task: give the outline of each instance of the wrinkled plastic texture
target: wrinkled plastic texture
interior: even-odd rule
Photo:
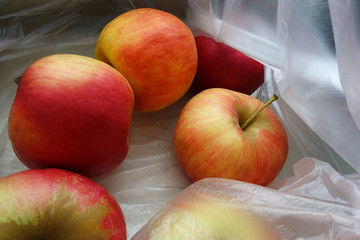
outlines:
[[[350,112],[358,128],[360,128],[360,109],[358,106],[360,99],[360,84],[358,84],[358,77],[360,73],[360,68],[355,66],[360,62],[360,47],[359,43],[360,39],[360,20],[359,16],[360,12],[360,3],[357,1],[351,1],[347,0],[335,1],[334,0],[329,2],[331,13],[333,17],[332,19],[335,39],[336,43],[336,50],[339,68],[340,79],[345,95]]]
[[[207,226],[217,226],[228,225],[241,228],[245,224],[249,224],[248,228],[254,227],[257,232],[265,231],[267,235],[245,237],[246,229],[231,238],[220,237],[215,239],[335,239],[360,239],[360,203],[352,201],[360,198],[360,175],[344,176],[335,171],[329,164],[312,158],[304,158],[296,163],[294,167],[294,177],[285,179],[275,182],[267,188],[252,184],[231,180],[210,178],[196,182],[177,195],[152,218],[131,240],[156,239],[165,239],[159,237],[167,234],[174,237],[166,239],[200,239],[192,237],[198,232],[206,236],[207,232],[217,227],[207,228]],[[196,210],[205,208],[208,213],[207,218],[201,218],[202,212]],[[170,233],[175,231],[181,229],[176,235]],[[181,238],[182,234],[187,237]],[[212,211],[217,213],[211,215]]]
[[[289,138],[289,154],[286,164],[277,179],[290,179],[293,175],[292,166],[301,167],[304,162],[298,160],[309,156],[328,163],[342,175],[359,171],[360,155],[359,113],[356,107],[359,95],[356,80],[358,69],[358,6],[356,0],[302,1],[243,0],[239,1],[176,0],[172,1],[152,0],[32,0],[22,1],[0,0],[0,177],[25,169],[12,150],[7,131],[7,119],[17,88],[14,79],[22,74],[31,63],[44,56],[57,53],[72,53],[93,57],[96,42],[102,28],[110,21],[121,13],[137,7],[153,7],[173,13],[185,21],[193,30],[195,34],[207,34],[236,48],[265,64],[266,68],[264,84],[254,96],[265,101],[276,92],[280,98],[271,106],[283,123]],[[129,155],[119,167],[107,175],[94,179],[112,193],[122,207],[126,220],[129,239],[147,223],[149,219],[171,199],[191,184],[176,160],[173,152],[172,137],[177,118],[184,104],[193,96],[189,93],[173,105],[161,111],[150,113],[135,112],[132,121]],[[319,193],[315,189],[323,188],[323,184],[316,175],[321,173],[314,171],[314,177],[308,180],[307,199],[316,199],[318,194],[328,194],[327,190]],[[349,206],[359,202],[360,196],[355,194],[350,198],[346,197],[348,192],[330,190],[334,198],[347,198]],[[309,218],[318,217],[309,214],[311,204],[307,212],[295,211],[291,218],[297,223],[303,221],[302,212]],[[302,202],[293,197],[287,206],[290,209],[302,208]],[[328,225],[324,226],[324,234],[337,234],[332,229],[332,221],[330,213]],[[259,197],[269,191],[265,188],[257,188]],[[281,198],[286,199],[282,192],[270,191]],[[335,221],[342,224],[340,217]]]

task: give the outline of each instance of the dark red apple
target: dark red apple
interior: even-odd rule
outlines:
[[[218,42],[211,38],[206,36],[196,36],[195,38],[198,54],[198,65],[196,74],[192,84],[191,89],[193,92],[198,93],[209,88],[224,88],[250,95],[262,85],[264,81],[264,67],[261,63],[246,55],[238,50],[231,47],[222,42]]]

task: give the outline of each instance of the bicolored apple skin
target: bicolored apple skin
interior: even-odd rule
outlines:
[[[167,107],[179,100],[189,89],[195,75],[197,66],[197,55],[195,39],[190,29],[177,17],[161,10],[146,8],[132,10],[120,15],[105,26],[98,39],[94,57],[113,66],[123,74],[130,83],[134,91],[135,97],[135,110],[145,112],[156,111]]]
[[[210,88],[224,88],[250,95],[256,91],[264,82],[264,68],[263,64],[222,42],[218,42],[208,36],[200,35],[195,37],[198,54],[198,64],[197,71],[190,89],[195,93],[197,93]]]
[[[140,240],[144,239],[155,240],[170,240],[193,239],[206,240],[211,239],[228,240],[226,239],[239,240],[243,239],[250,240],[275,240],[282,239],[280,234],[273,224],[269,222],[262,216],[258,215],[251,211],[252,207],[230,198],[222,193],[221,197],[211,192],[214,189],[210,181],[201,186],[201,190],[197,192],[196,188],[206,181],[211,180],[217,181],[219,179],[204,179],[193,184],[179,194],[169,202],[154,216],[149,221],[145,226],[132,237],[133,240]]]
[[[8,129],[9,135],[15,154],[28,168],[61,168],[80,173],[89,177],[97,177],[114,169],[126,158],[129,146],[130,126],[134,103],[134,95],[130,85],[127,81],[118,71],[106,64],[90,57],[68,54],[56,54],[39,59],[28,67],[22,76],[9,114]]]
[[[126,226],[124,217],[120,206],[110,193],[104,188],[95,182],[81,175],[69,171],[58,169],[32,169],[16,173],[0,179],[0,239],[32,240],[45,239],[90,240],[126,240]]]
[[[268,107],[261,112],[244,131],[240,127],[251,115],[263,105],[261,101],[251,96],[234,91],[220,88],[211,88],[203,91],[196,95],[186,104],[181,113],[176,124],[174,136],[174,149],[176,157],[187,174],[193,182],[204,178],[215,177],[233,179],[265,186],[272,182],[280,172],[287,158],[288,150],[288,143],[287,136],[282,124],[274,112]]]

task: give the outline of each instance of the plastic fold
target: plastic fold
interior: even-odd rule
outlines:
[[[267,187],[232,180],[211,178],[201,180],[192,184],[166,204],[131,240],[153,239],[214,239],[209,236],[220,239],[349,239],[358,239],[360,235],[360,216],[359,203],[352,200],[360,198],[360,175],[343,176],[334,170],[329,164],[313,158],[305,158],[298,161],[294,166],[294,177],[277,181]],[[240,229],[234,232],[230,229]]]

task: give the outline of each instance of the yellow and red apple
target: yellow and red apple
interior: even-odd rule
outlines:
[[[107,24],[101,32],[97,42],[95,53],[95,58],[110,64],[123,74],[130,83],[134,91],[135,97],[135,110],[147,112],[152,111],[156,111],[167,107],[179,100],[189,89],[194,77],[197,66],[197,55],[195,39],[190,29],[177,17],[169,13],[160,10],[148,8],[139,8],[122,14]]]
[[[201,240],[207,240],[211,239],[222,240],[270,240],[281,239],[279,233],[271,223],[266,221],[264,217],[256,214],[247,208],[253,207],[240,202],[232,201],[226,198],[225,193],[220,197],[205,193],[192,191],[193,186],[190,186],[165,205],[156,215],[152,217],[146,225],[135,234],[132,240],[182,240],[186,239]],[[211,184],[206,187],[212,188]]]
[[[195,37],[198,55],[198,65],[196,74],[190,89],[195,93],[198,93],[206,89],[213,88],[225,88],[231,90],[236,91],[250,95],[262,85],[264,81],[264,68],[263,64],[252,58],[246,55],[240,51],[222,42],[219,42],[210,37],[201,35]]]
[[[120,73],[110,66],[98,60],[88,57],[69,54],[56,54],[39,59],[29,66],[23,74],[19,84],[15,98],[10,111],[8,129],[9,135],[15,154],[28,168],[62,168],[83,174],[89,177],[95,177],[106,173],[117,167],[127,155],[129,146],[130,126],[134,103],[134,95],[130,85]]]
[[[176,157],[189,177],[194,182],[203,178],[214,177],[233,179],[257,184],[265,186],[274,180],[282,168],[287,158],[288,150],[288,142],[285,130],[277,115],[268,107],[261,111],[246,128],[242,126],[253,114],[264,105],[261,101],[249,95],[222,88],[212,88],[203,91],[193,97],[183,108],[176,124],[174,136],[174,149]]]
[[[59,169],[32,169],[16,173],[0,179],[0,239],[11,239],[15,240],[30,239],[39,239],[96,240],[126,240],[126,226],[124,217],[120,206],[110,193],[103,187],[91,180],[81,175],[71,172]]]

